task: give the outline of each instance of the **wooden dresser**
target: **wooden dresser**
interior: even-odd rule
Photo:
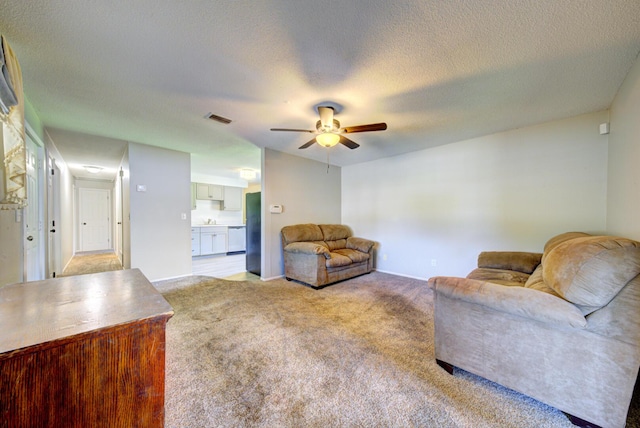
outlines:
[[[0,286],[0,427],[162,427],[164,423],[165,349],[165,327],[174,310],[139,270],[133,269]]]

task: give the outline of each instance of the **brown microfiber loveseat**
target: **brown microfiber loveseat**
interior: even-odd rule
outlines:
[[[310,285],[314,287],[318,287],[371,272],[373,265],[373,252],[374,242],[366,239],[353,237],[350,228],[344,225],[328,224],[299,224],[284,227],[281,231],[282,244],[284,260],[285,276],[288,280],[296,280]]]
[[[608,236],[591,236],[577,231],[555,236],[546,243],[543,253],[485,252],[480,254],[477,267],[466,278],[444,277],[431,278],[428,282],[434,293],[435,359],[451,373],[455,366],[530,396],[565,412],[576,425],[624,428],[640,362],[640,243],[624,238]]]

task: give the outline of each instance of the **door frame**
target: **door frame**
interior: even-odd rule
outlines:
[[[46,203],[47,211],[47,226],[45,230],[47,238],[46,253],[46,274],[47,278],[53,278],[62,273],[62,265],[61,234],[63,231],[61,223],[61,212],[60,205],[61,201],[60,176],[60,170],[55,159],[51,154],[47,152],[46,157],[47,162],[46,171],[47,181],[46,179],[47,191]]]

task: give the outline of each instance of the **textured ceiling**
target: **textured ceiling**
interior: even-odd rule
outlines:
[[[22,65],[25,92],[65,158],[78,162],[83,144],[94,154],[123,140],[191,152],[194,171],[214,175],[236,177],[240,168],[260,168],[260,146],[326,162],[327,150],[315,144],[305,151],[296,148],[310,139],[310,134],[269,132],[272,127],[313,129],[318,116],[313,107],[326,100],[340,105],[338,118],[343,126],[387,121],[388,131],[352,134],[351,138],[362,146],[354,151],[340,145],[330,149],[330,163],[344,166],[564,117],[606,109],[640,51],[640,0],[511,0],[497,1],[444,0],[372,1],[276,0],[246,1],[100,1],[0,0],[0,32],[8,38]],[[227,126],[203,118],[209,111],[234,120]]]

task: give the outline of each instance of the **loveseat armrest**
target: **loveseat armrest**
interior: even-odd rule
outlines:
[[[478,268],[484,268],[501,269],[522,272],[527,274],[531,274],[541,262],[542,253],[524,252],[514,252],[492,251],[490,252],[481,252],[478,257]]]
[[[578,307],[558,297],[537,290],[521,287],[512,287],[471,279],[452,277],[434,277],[429,279],[428,285],[436,292],[436,303],[438,295],[479,305],[498,311],[535,320],[541,322],[565,327],[583,328],[588,324]]]
[[[328,248],[322,245],[310,242],[295,242],[288,244],[284,247],[284,251],[292,253],[299,253],[313,255],[324,255],[327,259],[331,258],[330,252]]]
[[[374,245],[374,241],[369,240],[364,238],[354,237],[347,237],[346,248],[351,249],[357,250],[365,253],[369,253],[369,252]]]

